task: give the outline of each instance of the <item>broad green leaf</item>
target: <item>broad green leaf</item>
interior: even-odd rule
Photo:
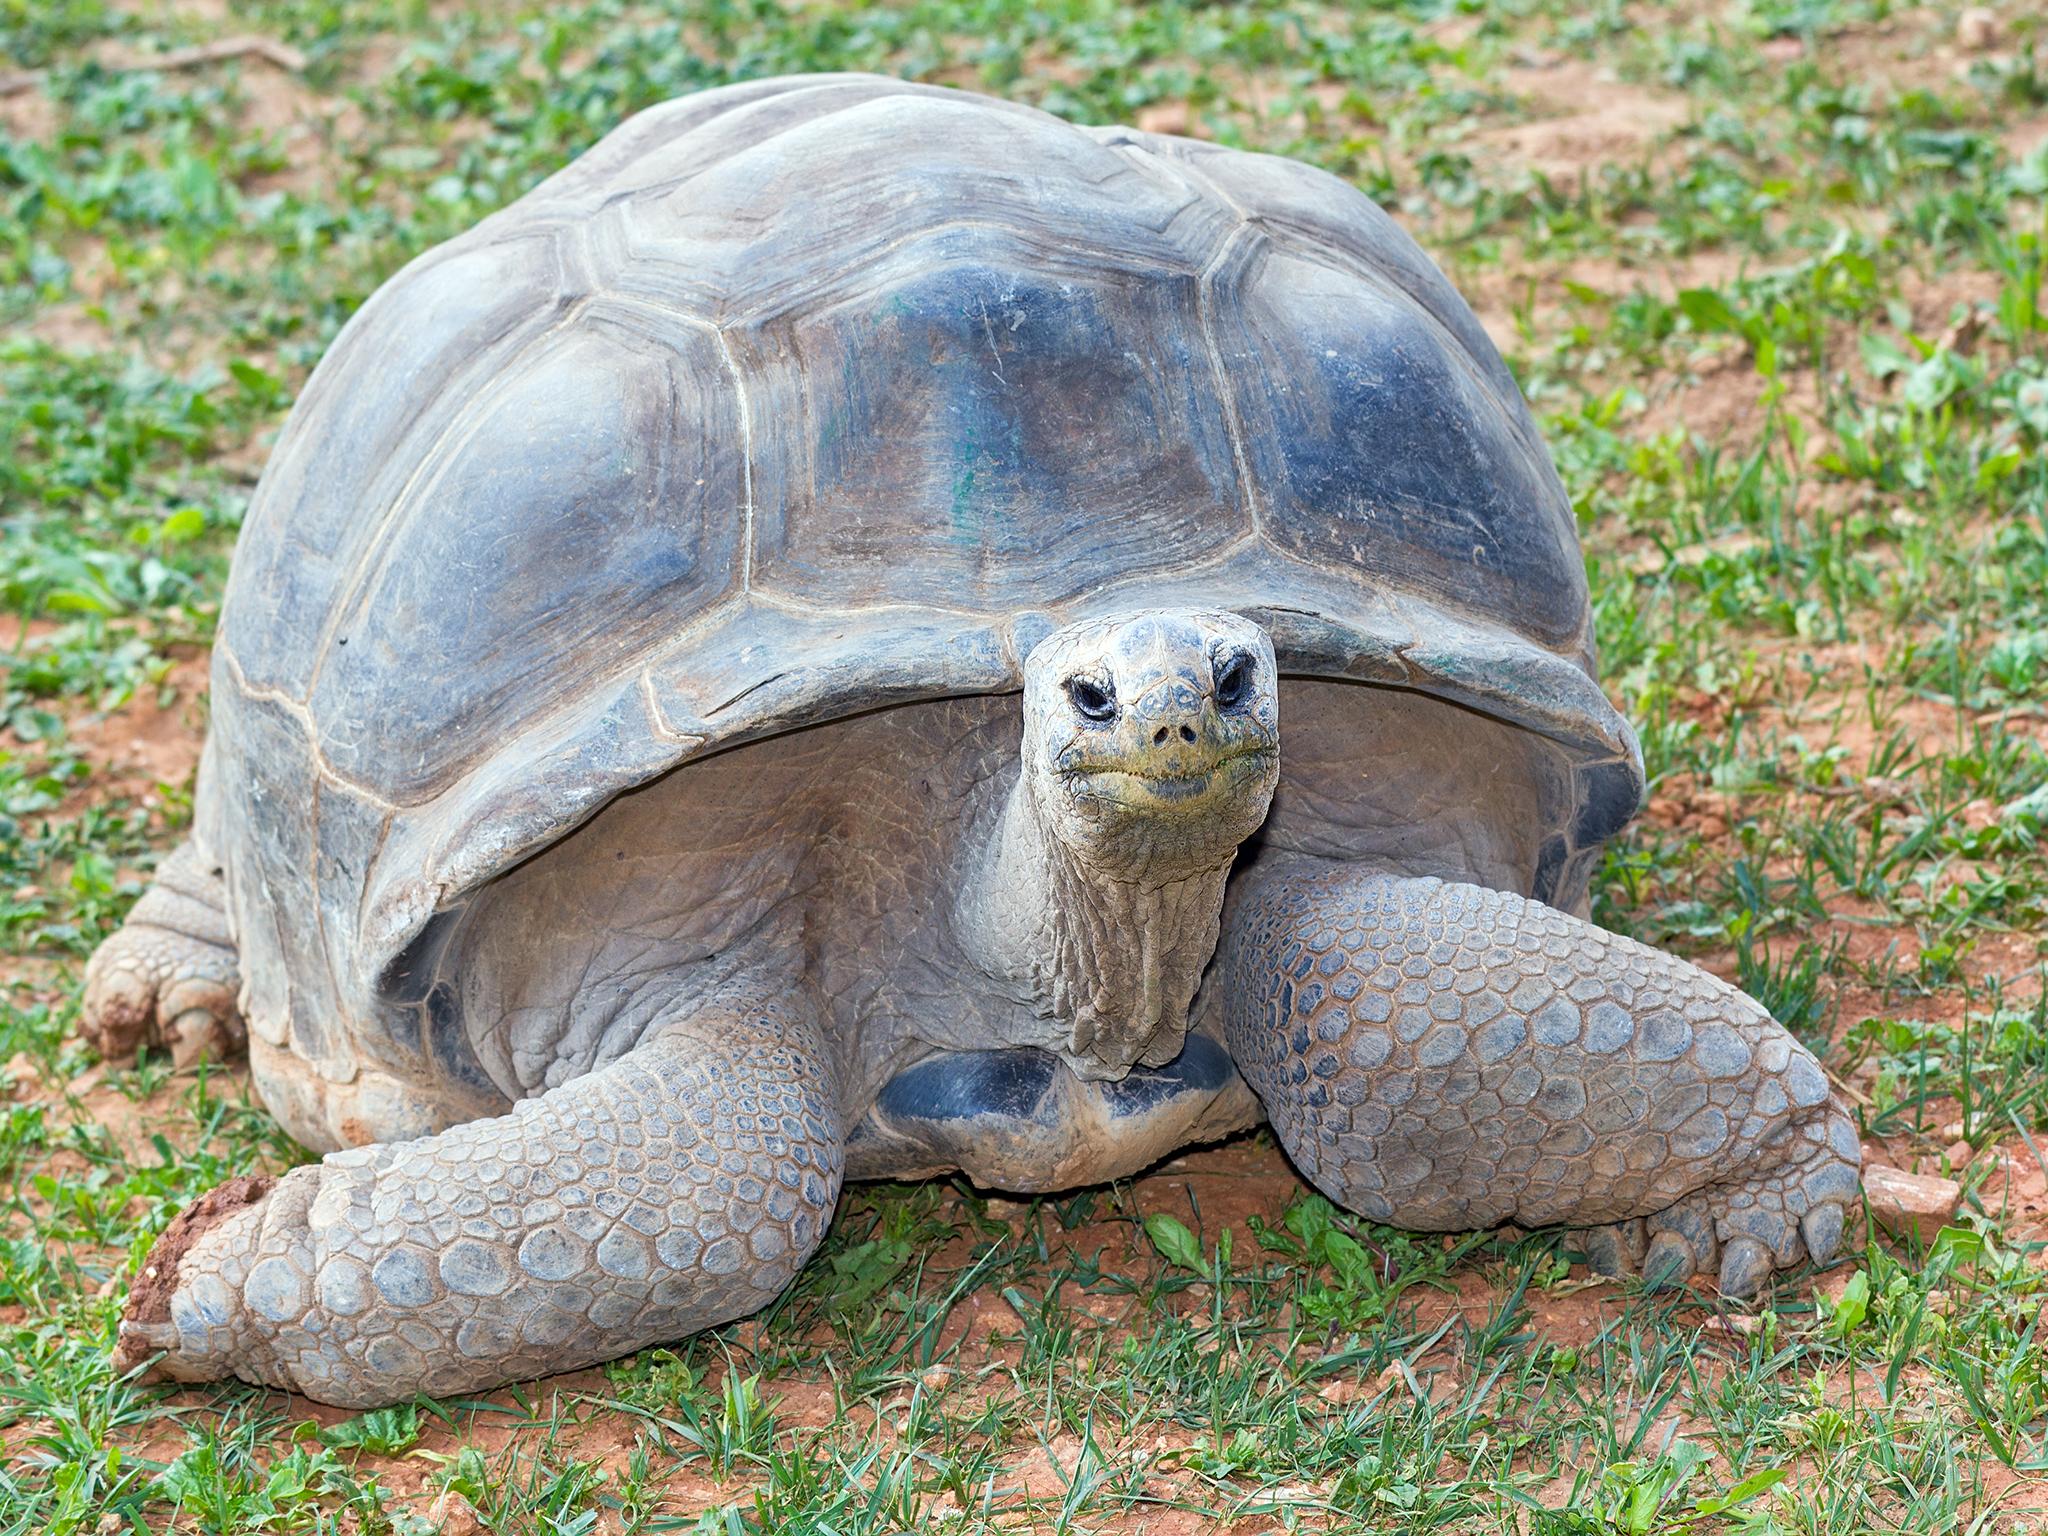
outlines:
[[[1839,1300],[1835,1303],[1831,1320],[1831,1330],[1837,1338],[1845,1338],[1862,1324],[1868,1313],[1870,1284],[1867,1272],[1859,1270],[1846,1284]]]
[[[1206,1269],[1201,1248],[1191,1231],[1177,1219],[1165,1213],[1153,1213],[1144,1219],[1145,1230],[1160,1254],[1172,1265],[1199,1273]]]
[[[1703,333],[1716,332],[1740,333],[1742,327],[1740,315],[1724,296],[1716,290],[1701,288],[1680,290],[1678,297],[1679,308],[1696,330]]]

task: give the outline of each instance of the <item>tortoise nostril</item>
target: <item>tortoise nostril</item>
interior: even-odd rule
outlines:
[[[1156,731],[1152,739],[1154,745],[1164,744],[1167,739],[1169,732],[1167,727],[1161,726]]]
[[[1196,733],[1192,727],[1186,724],[1182,724],[1179,729],[1180,738],[1185,742],[1192,743],[1197,739]]]

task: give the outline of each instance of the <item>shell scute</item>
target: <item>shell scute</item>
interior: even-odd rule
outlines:
[[[643,653],[703,601],[734,581],[742,527],[744,472],[738,407],[711,331],[662,318],[654,327],[597,303],[536,346],[477,399],[445,443],[445,457],[418,477],[395,516],[402,525],[335,625],[310,701],[327,761],[342,776],[374,783],[385,798],[409,805],[431,795],[513,733],[615,670],[615,656]],[[443,662],[433,689],[419,686],[421,664]],[[393,742],[418,744],[394,759]]]
[[[251,683],[303,696],[319,660],[324,618],[346,599],[362,562],[387,530],[386,517],[437,440],[465,409],[472,390],[513,364],[523,344],[558,321],[581,292],[548,234],[528,234],[504,243],[448,247],[420,259],[370,299],[344,329],[308,382],[269,461],[241,538],[222,622],[223,640],[238,656]]]
[[[1367,272],[1372,280],[1392,285],[1449,335],[1465,357],[1486,376],[1507,414],[1520,424],[1519,391],[1476,316],[1413,238],[1381,207],[1326,171],[1285,157],[1229,150],[1213,144],[1114,130],[1137,141],[1240,210],[1249,223],[1291,248],[1312,250],[1318,259]]]
[[[722,323],[743,316],[765,316],[813,305],[821,292],[889,262],[899,247],[949,227],[992,228],[1055,257],[1078,246],[1095,257],[1144,269],[1195,268],[1233,217],[1213,201],[1032,110],[922,87],[876,92],[871,82],[775,99],[707,125],[673,147],[676,176],[628,194],[617,188],[594,223],[594,242],[606,286]],[[650,158],[631,168],[642,175],[654,168]],[[817,115],[793,117],[800,104]]]
[[[727,156],[768,141],[788,125],[810,121],[824,113],[901,89],[899,83],[857,73],[758,79],[698,92],[646,107],[479,228],[512,214],[575,218],[652,186],[679,181]]]
[[[951,257],[892,260],[881,279],[733,340],[753,379],[758,501],[753,572],[758,587],[818,603],[908,601],[1000,611],[1028,604],[1070,602],[1094,587],[1173,562],[1201,562],[1250,532],[1231,439],[1213,402],[1218,383],[1196,327],[1193,275],[1106,279],[1024,269],[984,231],[956,231]]]
[[[1513,614],[1518,627],[1552,646],[1570,646],[1582,631],[1587,603],[1583,566],[1564,493],[1542,450],[1526,442],[1497,407],[1476,365],[1402,295],[1301,256],[1274,251],[1214,305],[1222,350],[1241,416],[1252,476],[1266,502],[1264,531],[1276,546],[1306,563],[1416,590],[1477,615]]]

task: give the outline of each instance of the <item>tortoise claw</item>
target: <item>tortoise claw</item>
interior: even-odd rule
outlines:
[[[1800,1233],[1810,1259],[1816,1266],[1828,1263],[1839,1250],[1845,1223],[1845,1214],[1841,1205],[1830,1202],[1807,1211],[1800,1219]]]
[[[1748,1299],[1756,1295],[1768,1279],[1774,1269],[1774,1258],[1770,1249],[1753,1237],[1735,1236],[1723,1245],[1718,1281],[1719,1288],[1724,1295],[1736,1299]]]
[[[1643,1258],[1646,1245],[1645,1223],[1638,1218],[1594,1228],[1581,1229],[1568,1234],[1568,1241],[1584,1255],[1588,1266],[1594,1274],[1608,1278],[1619,1278],[1636,1272]]]
[[[1651,1239],[1643,1263],[1642,1274],[1647,1290],[1658,1291],[1682,1286],[1700,1267],[1691,1244],[1679,1232],[1667,1230],[1658,1233]]]
[[[1584,1256],[1588,1266],[1593,1274],[1608,1278],[1618,1278],[1627,1272],[1619,1236],[1609,1228],[1595,1228],[1572,1233],[1568,1239]]]

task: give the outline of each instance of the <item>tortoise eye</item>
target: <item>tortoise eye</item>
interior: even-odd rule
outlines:
[[[1068,679],[1064,685],[1067,694],[1075,709],[1083,718],[1093,722],[1105,722],[1115,718],[1116,706],[1113,689],[1079,676]]]
[[[1231,709],[1244,703],[1250,693],[1254,672],[1254,664],[1251,655],[1238,651],[1226,660],[1216,674],[1214,696],[1218,706]]]

